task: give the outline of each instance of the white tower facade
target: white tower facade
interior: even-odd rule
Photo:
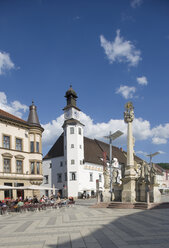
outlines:
[[[66,188],[67,192],[66,192],[68,197],[71,196],[78,197],[78,193],[80,190],[79,186],[80,176],[81,167],[82,167],[84,159],[84,148],[83,127],[84,126],[79,120],[79,115],[80,109],[77,108],[76,104],[76,100],[77,96],[75,91],[74,91],[71,86],[70,88],[66,93],[65,97],[67,98],[67,105],[64,109],[64,114],[65,120],[63,125],[64,133],[64,154],[65,164],[67,167],[67,181]]]

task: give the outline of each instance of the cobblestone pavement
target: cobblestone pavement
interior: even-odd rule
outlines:
[[[0,216],[0,247],[24,248],[32,247],[31,248],[78,248],[169,248],[169,209],[146,210],[120,209],[98,209],[90,208],[86,205],[76,205],[73,207],[63,207],[59,209],[49,209],[38,212],[16,213],[8,215]]]

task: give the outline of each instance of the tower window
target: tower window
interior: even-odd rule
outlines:
[[[40,174],[40,163],[38,161],[36,164],[36,168],[37,174]]]
[[[90,173],[90,182],[93,182],[93,173]]]
[[[77,180],[76,177],[76,172],[70,172],[70,180],[73,181]]]
[[[34,141],[31,141],[30,144],[30,152],[33,153],[34,151]]]
[[[79,128],[78,131],[79,131],[79,135],[81,135],[81,128]]]
[[[74,134],[74,127],[70,127],[70,134]]]
[[[63,167],[63,163],[64,162],[60,161],[60,167]]]
[[[49,179],[48,175],[44,175],[44,184],[48,184],[48,179]]]
[[[36,142],[36,152],[39,153],[39,142]]]
[[[74,144],[71,144],[71,148],[74,148]]]
[[[71,161],[71,165],[74,165],[75,164],[75,160],[72,159]]]
[[[82,149],[82,145],[79,145],[79,148]]]
[[[35,163],[33,162],[31,162],[31,174],[35,174]]]

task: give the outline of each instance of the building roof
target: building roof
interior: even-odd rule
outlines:
[[[103,153],[106,152],[107,158],[108,161],[109,159],[109,144],[103,142],[95,139],[91,139],[86,137],[84,137],[84,161],[90,163],[103,165],[103,160],[100,158],[103,158]],[[62,156],[64,156],[64,138],[63,133],[62,133],[45,157],[42,159],[44,160]],[[126,164],[127,160],[126,153],[120,148],[113,146],[112,147],[112,156],[113,158],[117,158],[120,164]],[[138,163],[142,161],[141,159],[136,156],[135,155],[135,159]]]
[[[56,157],[64,156],[64,136],[63,136],[64,134],[62,133],[55,143],[43,159],[43,160],[50,159]]]
[[[6,121],[15,122],[13,123],[18,123],[18,124],[26,126],[27,128],[32,127],[37,127],[41,129],[42,131],[44,130],[41,126],[39,122],[38,116],[36,110],[36,106],[32,103],[31,107],[30,105],[30,110],[29,114],[28,121],[26,121],[5,111],[1,109],[0,110],[0,119]]]
[[[6,119],[12,121],[18,122],[24,124],[29,124],[24,120],[9,113],[1,109],[0,110],[0,118]]]
[[[37,110],[36,106],[35,106],[33,101],[32,100],[32,104],[29,108],[29,114],[27,122],[31,125],[40,126],[39,119],[38,120]]]

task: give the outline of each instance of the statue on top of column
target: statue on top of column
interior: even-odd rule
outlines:
[[[127,102],[125,105],[126,112],[125,110],[124,115],[124,121],[127,123],[132,122],[134,119],[134,108],[132,102]]]

